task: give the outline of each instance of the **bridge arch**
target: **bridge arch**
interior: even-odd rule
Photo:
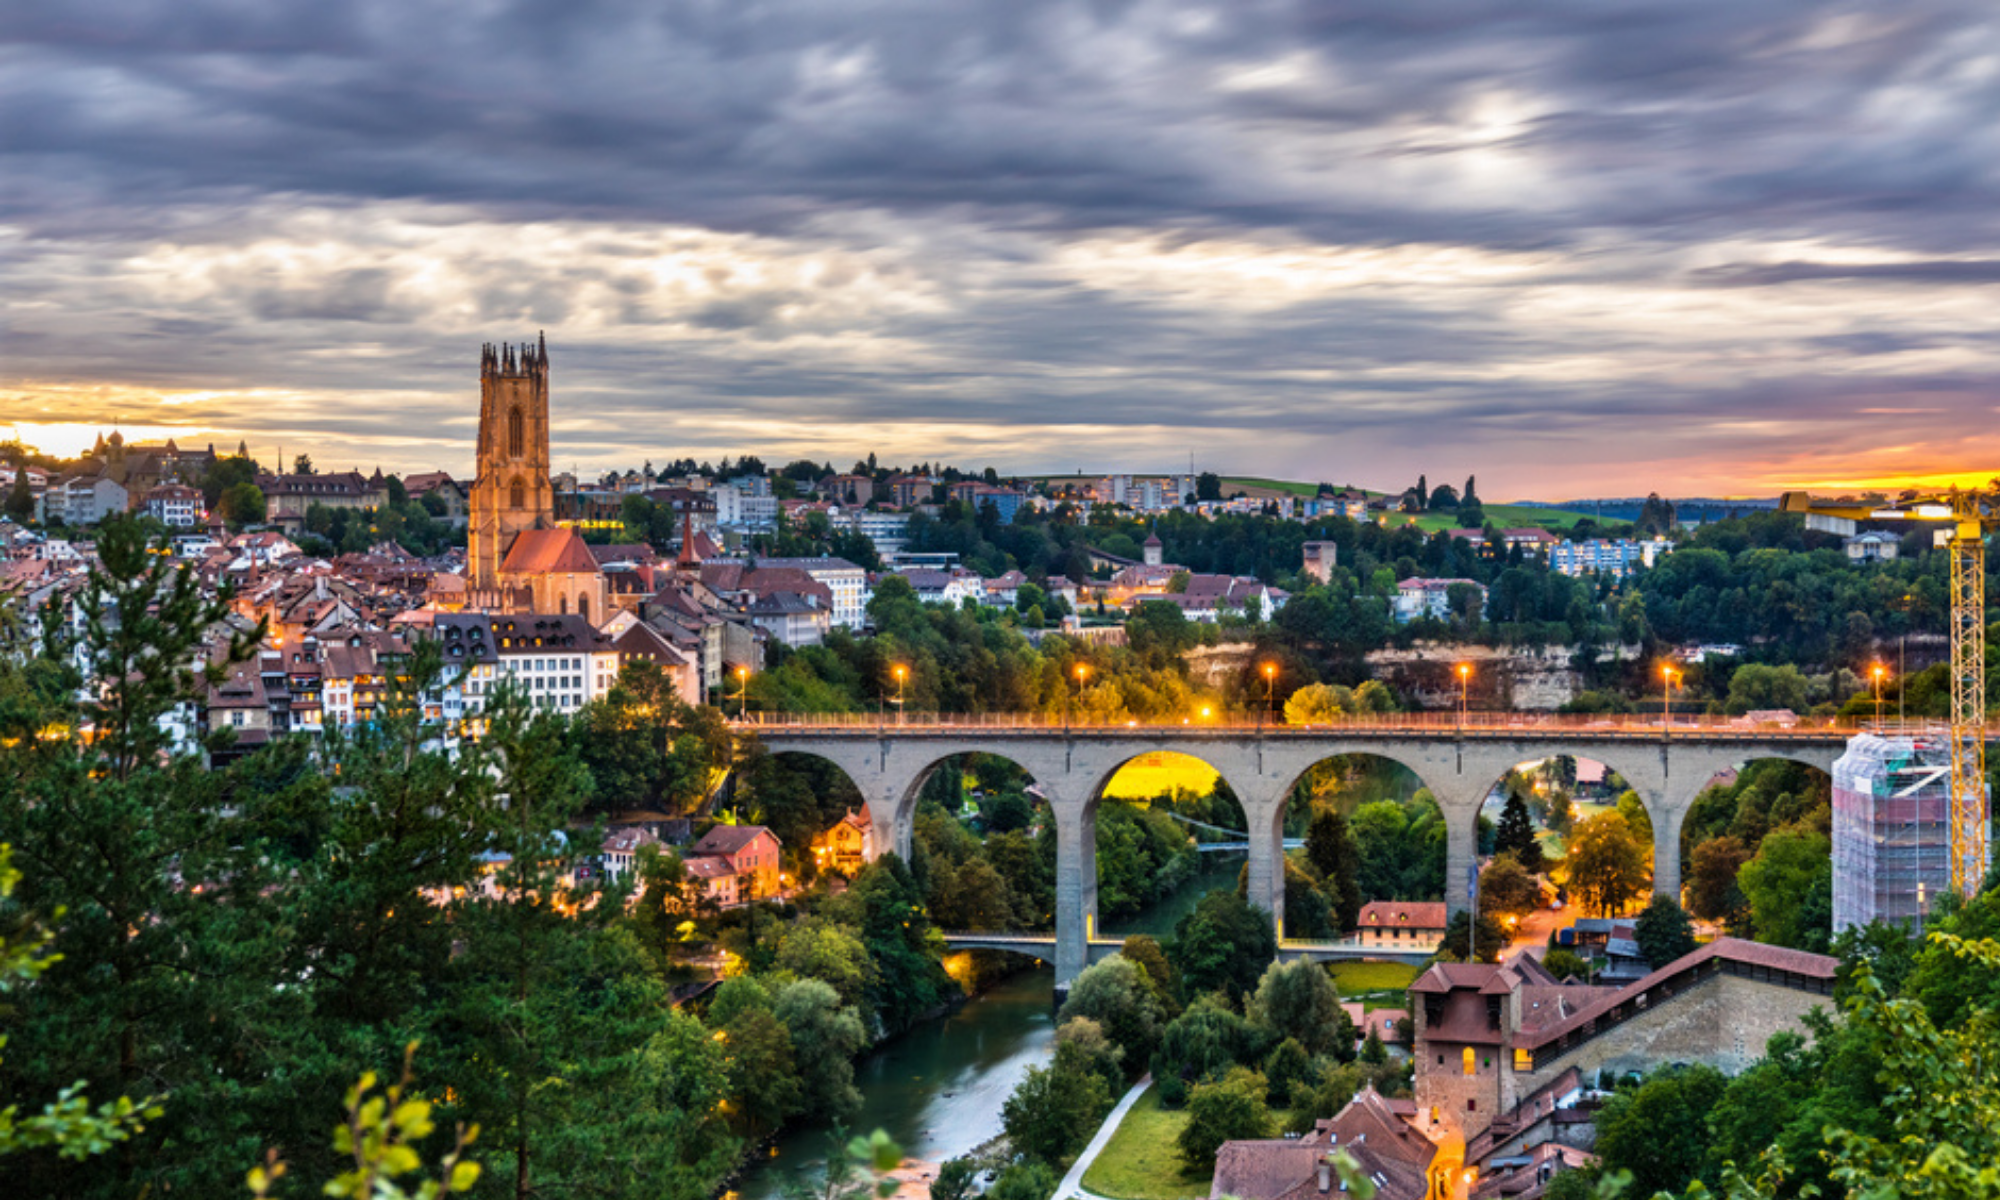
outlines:
[[[803,749],[784,749],[756,754],[738,765],[733,802],[740,818],[771,827],[781,844],[783,857],[803,880],[829,872],[851,875],[865,861],[881,853],[881,833],[862,786],[852,770],[836,756]],[[832,838],[823,845],[815,844],[850,812],[869,818],[865,837],[857,835],[850,850],[841,844],[848,839]]]
[[[1318,812],[1331,809],[1352,820],[1364,806],[1381,802],[1395,803],[1405,824],[1395,828],[1372,820],[1353,831],[1364,855],[1400,852],[1396,862],[1362,861],[1362,877],[1357,880],[1363,905],[1372,900],[1422,900],[1443,898],[1447,819],[1417,764],[1393,752],[1393,747],[1376,746],[1365,749],[1343,748],[1289,768],[1289,778],[1267,818],[1273,827],[1266,834],[1282,848],[1285,842],[1304,837]],[[1280,869],[1273,880],[1272,911],[1285,920],[1281,928],[1287,938],[1313,938],[1346,933],[1343,929],[1315,930],[1310,915],[1289,911],[1286,906],[1286,877]],[[1434,857],[1427,841],[1433,830],[1437,841]],[[1336,911],[1326,915],[1334,926],[1342,923]],[[1431,797],[1428,805],[1418,805],[1419,795]]]
[[[1723,881],[1756,854],[1766,836],[1785,827],[1801,826],[1825,834],[1831,818],[1832,780],[1828,757],[1773,748],[1744,756],[1739,762],[1719,768],[1695,786],[1673,841],[1687,887],[1684,902],[1695,917],[1727,923],[1747,918],[1747,904],[1738,908]],[[1941,869],[1946,861],[1941,851],[1937,862]],[[1827,868],[1831,870],[1831,838]]]
[[[1520,796],[1538,840],[1526,855],[1547,862],[1542,875],[1568,892],[1567,911],[1579,916],[1620,916],[1653,892],[1660,860],[1661,830],[1668,799],[1642,777],[1636,781],[1598,754],[1562,753],[1525,760],[1510,767],[1495,779],[1475,815],[1483,874],[1500,852],[1497,843],[1512,796]],[[1637,845],[1638,862],[1616,853],[1591,855],[1599,869],[1590,880],[1578,879],[1573,854],[1580,834],[1612,831],[1614,827]],[[1544,831],[1560,836],[1564,852],[1547,855],[1539,835]],[[1593,897],[1601,881],[1611,898]],[[1631,888],[1629,896],[1619,895],[1622,887]]]
[[[1106,823],[1107,805],[1136,810],[1130,816],[1117,818],[1128,823],[1127,834],[1150,839],[1151,812],[1163,811],[1177,819],[1172,831],[1197,841],[1222,836],[1214,830],[1248,830],[1243,802],[1231,782],[1227,757],[1206,753],[1203,746],[1129,748],[1092,762],[1074,824],[1084,859],[1083,907],[1094,936],[1111,936],[1107,930],[1159,899],[1160,879],[1137,877],[1132,861],[1108,861],[1099,854],[1099,835]],[[1167,870],[1197,872],[1199,864],[1191,859],[1166,864]],[[1166,889],[1178,886],[1186,877],[1168,876]]]
[[[941,754],[918,766],[903,785],[896,819],[923,842],[927,899],[933,920],[945,931],[1019,933],[1048,931],[1054,924],[1055,893],[1044,855],[1051,854],[1057,833],[1054,810],[1029,767],[1003,752],[987,750]]]

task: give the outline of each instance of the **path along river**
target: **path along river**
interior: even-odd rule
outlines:
[[[1053,1051],[1052,970],[1042,966],[1015,974],[947,1016],[920,1025],[890,1041],[855,1064],[863,1108],[848,1127],[850,1134],[883,1128],[910,1157],[936,1163],[962,1155],[1001,1132],[1001,1106],[1030,1066],[1045,1063]],[[797,1124],[773,1145],[774,1154],[751,1167],[737,1187],[742,1200],[780,1200],[785,1176],[801,1173],[816,1180],[829,1148],[829,1126],[817,1122]],[[1107,923],[1108,932],[1166,935],[1209,889],[1234,886],[1243,859],[1239,854],[1203,855],[1203,870],[1186,885],[1130,921]]]

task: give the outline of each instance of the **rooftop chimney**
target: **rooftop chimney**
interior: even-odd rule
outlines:
[[[1323,1195],[1330,1192],[1332,1175],[1331,1165],[1327,1158],[1322,1157],[1317,1164],[1317,1191]]]

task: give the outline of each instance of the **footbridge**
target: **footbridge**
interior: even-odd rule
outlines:
[[[1334,940],[1288,940],[1278,943],[1278,958],[1286,960],[1302,958],[1323,962],[1362,960],[1400,962],[1416,965],[1427,961],[1439,949],[1436,941],[1389,945],[1362,942],[1359,938]],[[1057,958],[1058,939],[1055,934],[1043,933],[947,932],[944,936],[948,948],[1009,951],[1052,962]],[[1123,937],[1092,937],[1086,940],[1086,962],[1096,962],[1121,949]]]
[[[1016,714],[878,716],[754,716],[735,725],[739,733],[758,737],[769,752],[806,754],[828,760],[849,775],[868,805],[877,848],[909,855],[917,795],[933,771],[952,757],[976,753],[1006,758],[1027,771],[1052,810],[1057,838],[1056,921],[1051,946],[1059,984],[1083,968],[1098,941],[1086,932],[1096,928],[1095,812],[1106,787],[1121,767],[1142,755],[1171,750],[1203,760],[1227,782],[1247,814],[1248,894],[1283,929],[1282,830],[1287,800],[1297,782],[1316,764],[1338,755],[1370,755],[1403,764],[1436,798],[1448,823],[1446,899],[1453,911],[1464,906],[1476,862],[1477,811],[1492,788],[1516,765],[1555,756],[1587,758],[1608,765],[1639,793],[1654,828],[1654,890],[1677,898],[1681,889],[1679,845],[1683,819],[1698,793],[1720,773],[1759,759],[1786,759],[1827,771],[1860,726],[1831,720],[1762,722],[1708,718],[1561,717],[1520,714],[1423,714],[1349,718],[1330,724],[1300,726],[1201,721],[1169,725],[1060,723]]]
[[[1201,853],[1234,852],[1245,852],[1249,846],[1247,831],[1231,829],[1196,820],[1177,813],[1167,813],[1171,819],[1194,828],[1224,835],[1234,840],[1195,842],[1195,849]],[[1304,848],[1305,840],[1301,838],[1291,838],[1282,840],[1282,849],[1289,850]]]

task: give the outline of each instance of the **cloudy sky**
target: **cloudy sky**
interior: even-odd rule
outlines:
[[[1049,2],[917,0],[572,0],[431,4],[407,0],[11,0],[0,23],[0,434],[70,451],[100,425],[310,453],[321,466],[470,469],[479,344],[547,332],[554,364],[556,461],[589,469],[683,456],[939,459],[1011,472],[1202,469],[1389,487],[1478,474],[1486,498],[1768,492],[1782,486],[1977,473],[1999,467],[2000,13],[1990,2],[1848,5],[1751,0]]]

